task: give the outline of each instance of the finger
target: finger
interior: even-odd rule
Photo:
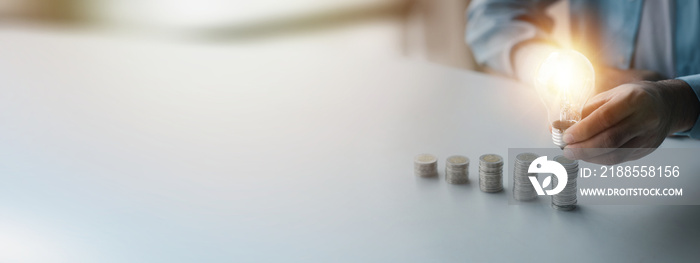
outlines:
[[[620,149],[615,149],[609,153],[585,159],[583,161],[604,165],[613,165],[621,163],[626,161],[633,160],[629,157],[633,156],[634,149],[628,148],[618,148]]]
[[[639,123],[634,117],[629,117],[621,122],[600,133],[587,140],[578,143],[567,145],[564,150],[564,157],[576,159],[586,159],[601,155],[606,154],[620,147],[640,134],[642,129],[638,129]]]
[[[630,161],[633,160],[637,160],[648,155],[657,149],[655,148],[637,148],[635,152],[628,158]]]
[[[634,138],[623,145],[622,148],[631,148],[635,150],[630,157],[630,160],[636,160],[647,155],[651,153],[657,149],[658,145],[649,146],[649,141],[654,141],[646,137],[640,136]]]
[[[582,118],[588,117],[587,116],[591,113],[607,102],[611,99],[611,97],[608,92],[603,92],[589,99],[584,106],[582,110]]]
[[[587,161],[591,159],[596,157],[605,155],[616,150],[616,148],[569,148],[568,146],[563,150],[563,155],[567,158],[573,160],[582,160]]]
[[[629,141],[619,148],[607,154],[601,155],[585,160],[585,161],[598,164],[608,165],[612,165],[617,164],[628,161],[637,160],[649,154],[655,150],[655,148],[637,148],[642,146],[647,139],[642,137],[636,137]]]
[[[618,123],[633,113],[635,109],[629,103],[629,102],[623,99],[612,99],[595,110],[588,116],[572,126],[565,131],[564,140],[566,143],[570,144],[587,140]]]

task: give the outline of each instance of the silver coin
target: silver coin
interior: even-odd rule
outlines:
[[[469,182],[468,176],[469,174],[468,169],[470,161],[467,157],[459,155],[454,155],[446,158],[445,177],[445,181],[451,184],[464,184]]]
[[[485,167],[499,167],[503,166],[503,159],[500,155],[494,154],[485,154],[480,156],[480,166]]]
[[[479,170],[481,172],[486,173],[497,174],[501,174],[503,170],[503,168],[501,167],[481,167],[480,165]]]
[[[523,201],[532,200],[537,198],[537,193],[528,176],[533,176],[538,177],[538,174],[534,173],[532,174],[528,173],[529,167],[532,162],[541,156],[533,153],[525,152],[527,153],[521,153],[516,156],[514,164],[513,179],[513,198],[516,200]]]
[[[438,175],[437,166],[437,157],[431,154],[420,154],[414,157],[414,175],[420,177],[434,177]]]
[[[459,155],[455,155],[448,157],[446,161],[446,166],[449,167],[453,168],[458,167],[465,167],[469,165],[470,161],[467,157]]]
[[[553,157],[553,161],[557,162],[565,166],[570,165],[578,165],[578,161],[569,159],[564,156],[560,155]]]
[[[464,177],[449,177],[449,176],[445,178],[445,181],[451,184],[465,184],[469,183],[469,182],[468,178]]]
[[[516,163],[530,163],[534,161],[536,159],[540,157],[540,156],[534,153],[527,152],[525,153],[521,153],[516,156]]]
[[[479,169],[479,182],[480,190],[484,192],[490,193],[499,192],[503,190],[502,172],[503,170],[503,159],[501,156],[494,154],[487,154],[480,156]]]
[[[553,160],[563,165],[567,172],[567,182],[563,190],[559,193],[552,196],[551,202],[551,206],[555,209],[559,210],[568,211],[575,209],[577,205],[577,177],[579,169],[578,165],[578,161],[568,159],[562,156],[557,156],[553,158]],[[557,186],[559,182],[557,177],[553,175],[552,180],[552,185]]]

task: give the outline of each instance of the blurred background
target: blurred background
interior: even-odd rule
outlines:
[[[5,24],[33,25],[32,27],[68,28],[85,29],[182,40],[248,42],[282,41],[301,38],[310,41],[335,45],[340,49],[358,49],[363,53],[397,55],[429,61],[452,67],[475,70],[479,70],[464,40],[466,21],[466,10],[470,0],[279,0],[239,1],[209,0],[0,0],[0,16]],[[567,1],[560,1],[549,10],[556,20],[555,37],[561,41],[568,41]]]
[[[0,0],[0,15],[2,23],[43,28],[84,29],[108,32],[191,41],[247,43],[276,42],[297,39],[334,46],[341,50],[353,49],[364,53],[403,56],[458,68],[478,70],[471,53],[464,41],[466,17],[466,10],[470,0],[271,0],[245,1],[204,0]],[[562,42],[567,40],[566,1],[560,1],[550,10],[557,20],[555,34]]]
[[[318,237],[338,229],[356,230],[354,218],[333,220],[356,212],[317,197],[316,192],[300,193],[289,201],[279,202],[278,190],[316,189],[334,200],[345,200],[349,192],[323,188],[315,174],[336,174],[316,168],[309,159],[325,149],[313,145],[331,142],[340,144],[337,156],[344,173],[357,162],[351,149],[358,149],[364,158],[385,162],[374,149],[403,150],[416,145],[406,145],[399,135],[415,128],[416,144],[431,148],[464,146],[448,138],[471,138],[460,133],[475,125],[484,130],[504,130],[501,122],[488,122],[463,102],[473,98],[504,102],[508,109],[494,113],[497,117],[513,111],[525,116],[543,108],[530,107],[524,97],[535,93],[512,93],[505,89],[492,93],[473,92],[482,87],[458,82],[466,79],[481,83],[486,76],[459,76],[460,70],[478,70],[464,40],[468,0],[283,0],[232,1],[219,0],[0,0],[0,88],[4,88],[0,107],[2,155],[6,162],[1,165],[0,218],[0,262],[96,262],[92,257],[115,262],[212,261],[214,257],[251,253],[269,253],[266,238],[288,236],[305,248],[304,236],[324,244],[328,252],[337,244]],[[278,176],[257,176],[270,159],[290,160],[300,167],[270,167]],[[520,129],[516,138],[540,138],[550,144],[544,129]],[[296,214],[296,208],[319,216],[332,206],[344,211],[309,221]],[[446,96],[432,92],[433,85],[456,95],[445,101],[417,99],[426,96]],[[285,227],[301,222],[315,223],[328,219],[309,233],[302,227],[287,232]],[[454,128],[442,129],[442,119],[433,114],[446,112],[449,120],[466,120]],[[565,22],[566,1],[560,1],[551,9]],[[366,89],[351,89],[361,85],[386,88],[386,93],[368,94]],[[513,126],[536,127],[529,118],[520,117]],[[383,194],[386,177],[368,186]],[[243,252],[221,246],[239,247],[237,242],[256,249]],[[355,107],[360,103],[383,105],[385,109]],[[364,164],[358,175],[375,176]],[[352,176],[328,176],[340,184]],[[351,244],[366,245],[362,238],[349,238]],[[566,23],[558,23],[555,32],[566,32]],[[279,255],[297,249],[286,244]],[[504,147],[510,140],[502,140],[492,147]],[[348,190],[362,189],[355,182]],[[497,85],[508,85],[511,81],[496,81]],[[359,200],[374,200],[363,194]],[[246,240],[254,233],[257,241]],[[358,222],[371,219],[362,215]]]

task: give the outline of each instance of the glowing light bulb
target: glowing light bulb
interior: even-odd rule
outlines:
[[[593,67],[589,60],[582,54],[573,50],[554,51],[544,60],[538,69],[535,76],[534,85],[548,112],[548,118],[552,126],[552,139],[555,145],[563,149],[566,145],[562,137],[565,130],[575,123],[581,120],[581,113],[585,104],[594,91],[595,75]]]

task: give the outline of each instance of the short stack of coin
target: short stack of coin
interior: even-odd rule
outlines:
[[[447,158],[446,162],[445,175],[445,181],[451,184],[463,184],[468,183],[468,172],[469,160],[467,157],[459,155],[455,155]]]
[[[528,174],[528,170],[530,165],[533,161],[539,157],[537,154],[531,153],[521,153],[516,156],[515,161],[513,175],[513,196],[515,200],[523,201],[535,199],[537,197],[537,193],[530,180],[528,176],[533,176],[537,179],[538,174]]]
[[[414,174],[419,177],[435,177],[438,175],[437,164],[437,159],[435,155],[429,154],[418,154],[414,159]]]
[[[567,172],[568,176],[567,183],[565,187],[561,192],[557,194],[552,196],[552,208],[559,210],[572,210],[576,208],[577,200],[577,182],[576,182],[579,170],[578,161],[574,160],[570,160],[562,156],[557,156],[552,160],[563,165]],[[552,187],[556,187],[558,184],[558,180],[556,176],[552,176]]]
[[[499,192],[503,190],[502,176],[503,168],[503,159],[501,156],[494,154],[487,154],[480,156],[479,169],[479,184],[481,191],[490,193],[495,192]]]

